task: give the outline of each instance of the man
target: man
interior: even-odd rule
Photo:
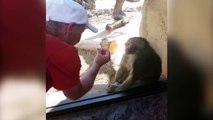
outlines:
[[[81,65],[77,50],[72,46],[79,42],[82,34],[86,27],[93,31],[93,32],[97,32],[98,30],[88,22],[88,18],[85,9],[79,4],[71,0],[46,0],[46,33],[47,31],[46,40],[46,77],[47,81],[46,86],[48,91],[52,87],[63,91],[64,95],[69,98],[74,100],[78,99],[86,93],[92,88],[95,78],[101,66],[106,63],[110,60],[110,54],[108,50],[98,49],[97,54],[91,66],[83,77],[79,78],[79,73]]]

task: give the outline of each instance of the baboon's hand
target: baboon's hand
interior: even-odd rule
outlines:
[[[110,84],[107,89],[107,92],[110,93],[114,93],[116,88],[119,86],[117,83],[113,83],[115,84]]]

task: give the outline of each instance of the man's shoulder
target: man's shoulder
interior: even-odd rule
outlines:
[[[49,34],[46,34],[46,46],[48,46],[53,45],[57,47],[58,46],[67,46],[69,45],[65,43],[57,37],[54,36]]]
[[[46,60],[50,59],[54,57],[54,59],[57,55],[59,59],[61,57],[63,56],[63,58],[65,57],[69,57],[70,55],[73,59],[77,57],[78,57],[78,53],[76,48],[75,47],[68,44],[62,41],[58,38],[51,35],[48,35],[47,33],[46,38],[46,48],[45,46],[46,52]]]

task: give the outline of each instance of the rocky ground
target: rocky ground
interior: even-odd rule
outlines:
[[[99,40],[105,37],[109,38],[110,40],[114,40],[116,41],[118,45],[117,52],[113,53],[111,57],[111,61],[102,67],[97,76],[93,87],[87,94],[82,99],[86,97],[93,96],[96,94],[101,93],[106,93],[106,91],[109,80],[113,78],[116,70],[117,70],[118,66],[119,63],[124,50],[124,44],[126,40],[130,37],[137,36],[139,36],[139,29],[141,18],[141,12],[140,14],[141,6],[144,0],[142,0],[138,2],[130,2],[126,1],[123,6],[123,10],[128,18],[130,18],[130,22],[123,27],[117,29],[111,32],[106,31],[105,28],[106,24],[114,22],[112,15],[113,7],[114,9],[115,0],[96,0],[94,9],[87,9],[87,12],[91,23],[98,28],[99,32],[98,33],[94,33],[89,30],[85,30],[85,31],[82,36],[82,40],[89,41],[94,41]],[[83,49],[79,49],[79,53],[82,65],[81,71],[80,72],[81,76],[85,73],[92,62],[96,54],[96,52]],[[63,95],[62,92],[58,91],[53,88],[48,91],[47,95],[46,105],[49,106],[55,105],[62,101],[66,99]]]

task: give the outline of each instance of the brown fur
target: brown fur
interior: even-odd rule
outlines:
[[[122,58],[119,68],[116,73],[114,81],[110,84],[108,88],[108,92],[114,92],[124,90],[131,88],[136,87],[143,85],[152,83],[158,80],[161,74],[161,60],[159,56],[149,44],[147,40],[145,38],[137,37],[133,37],[129,39],[128,40],[125,45],[125,53]]]

